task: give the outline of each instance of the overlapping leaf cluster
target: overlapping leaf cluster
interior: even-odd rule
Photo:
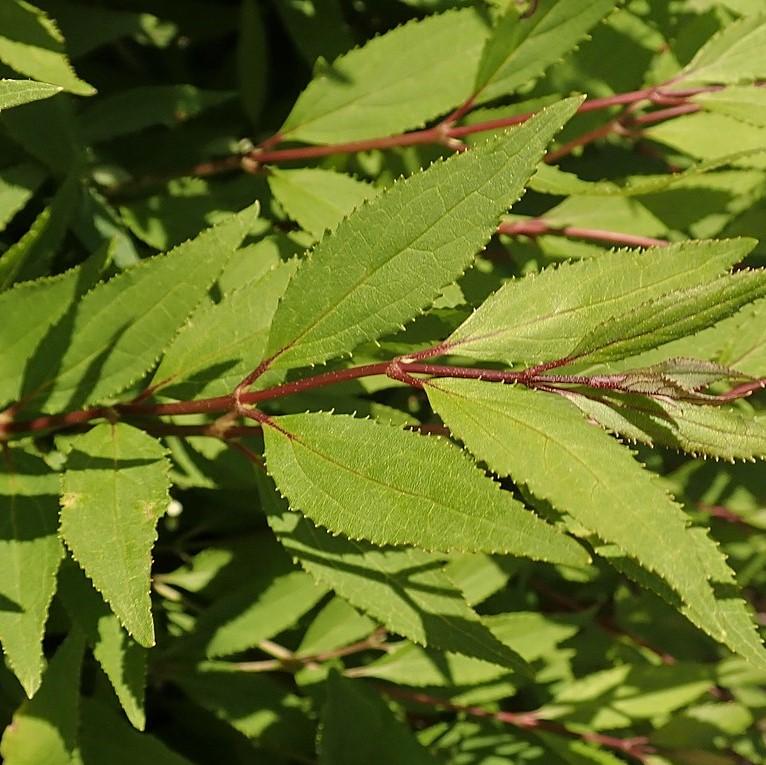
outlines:
[[[0,606],[2,757],[9,765],[125,763],[571,763],[766,763],[759,717],[766,708],[766,653],[759,630],[766,570],[763,546],[766,442],[766,274],[764,268],[766,19],[758,1],[656,3],[570,0],[376,3],[170,0],[150,12],[140,3],[6,0],[0,11]]]

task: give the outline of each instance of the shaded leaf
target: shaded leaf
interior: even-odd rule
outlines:
[[[439,556],[410,548],[376,548],[369,544],[331,535],[285,507],[263,475],[258,477],[259,491],[270,526],[287,551],[313,577],[391,631],[402,635],[420,645],[428,645],[478,658],[516,670],[526,671],[525,666],[516,654],[495,638],[445,575]]]
[[[116,713],[99,701],[83,698],[81,704],[80,752],[83,765],[102,765],[106,760],[112,765],[136,765],[136,763],[152,763],[152,765],[191,765],[191,761],[175,753],[157,738],[149,734],[137,732]]]
[[[83,135],[87,141],[96,143],[138,131],[156,125],[174,126],[194,117],[207,109],[226,102],[235,97],[235,93],[228,91],[203,90],[187,84],[176,85],[148,86],[123,90],[100,100],[82,112]]]
[[[147,668],[147,651],[126,634],[116,617],[85,575],[74,563],[67,559],[61,569],[59,576],[59,594],[71,619],[85,636],[94,656],[109,680],[128,718],[134,727],[142,731],[145,725],[144,697]]]
[[[152,437],[128,425],[106,423],[95,427],[85,435],[73,437],[68,443],[69,452],[62,485],[60,534],[72,554],[128,631],[141,645],[150,646],[154,644],[154,630],[151,612],[150,591],[151,550],[156,538],[156,523],[168,506],[168,467],[163,446]]]
[[[339,223],[355,209],[377,194],[377,189],[348,175],[318,168],[305,168],[293,170],[283,170],[275,168],[269,171],[269,185],[274,196],[280,203],[289,217],[296,221],[301,227],[319,240],[325,232],[334,230]]]
[[[304,655],[311,655],[337,649],[367,637],[375,628],[375,623],[365,615],[360,613],[340,597],[334,597],[317,615],[306,630],[297,653]]]
[[[318,744],[320,765],[354,765],[361,761],[375,765],[388,765],[395,762],[410,765],[425,765],[436,762],[419,743],[410,730],[395,716],[380,694],[360,681],[349,680],[336,672],[331,672],[327,684],[327,697],[323,711],[321,734]]]
[[[40,688],[33,698],[24,702],[5,731],[0,746],[3,761],[8,765],[70,765],[75,752],[77,740],[80,674],[84,646],[82,636],[76,631],[69,634],[59,648],[46,669]]]
[[[48,273],[54,256],[61,244],[78,201],[80,192],[78,182],[74,176],[70,176],[58,190],[50,205],[39,214],[29,231],[4,252],[0,258],[0,289],[5,289],[15,282]]]
[[[308,715],[308,705],[306,700],[292,693],[283,685],[265,675],[238,671],[235,666],[222,662],[205,662],[198,665],[192,670],[177,674],[174,679],[189,697],[262,747],[295,754],[305,759],[313,752],[314,726]]]
[[[446,441],[366,420],[346,416],[318,413],[281,416],[264,428],[268,470],[292,506],[331,531],[378,544],[411,544],[426,550],[500,552],[573,565],[587,564],[588,556],[582,548],[531,513],[482,473],[465,454]]]
[[[17,449],[8,449],[0,462],[0,641],[8,664],[30,698],[37,691],[43,668],[42,640],[49,607],[56,588],[56,573],[64,553],[56,532],[58,511],[56,496],[58,492],[57,477],[41,459]]]
[[[4,168],[0,172],[0,230],[4,229],[17,212],[22,209],[31,198],[45,177],[44,170],[39,166],[29,162]]]

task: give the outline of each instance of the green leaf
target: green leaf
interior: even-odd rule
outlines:
[[[75,751],[77,740],[80,674],[84,648],[82,636],[76,631],[70,633],[58,649],[47,668],[39,690],[31,700],[26,701],[14,715],[13,721],[6,729],[0,744],[0,752],[6,765],[71,765]]]
[[[30,163],[24,163],[0,169],[0,231],[2,231],[12,219],[26,204],[32,197],[46,176],[43,170],[40,166]]]
[[[512,6],[493,31],[484,48],[476,77],[475,90],[478,96],[475,100],[482,102],[506,95],[528,86],[550,66],[555,63],[587,36],[588,31],[616,7],[618,0],[541,0],[528,17],[521,17],[518,9]]]
[[[591,362],[601,362],[629,357],[702,330],[731,315],[748,303],[766,295],[766,271],[752,271],[728,275],[707,284],[690,289],[666,294],[620,315],[615,315],[586,332],[568,356],[575,359],[585,357]]]
[[[5,289],[15,282],[48,273],[51,262],[64,237],[80,195],[79,183],[76,177],[70,176],[58,190],[50,205],[39,214],[29,231],[0,256],[0,290]]]
[[[465,454],[448,442],[372,421],[324,413],[281,416],[263,427],[268,470],[293,507],[333,532],[379,544],[411,544],[426,550],[473,552],[500,552],[571,565],[585,565],[589,558],[581,547],[535,516],[483,474]]]
[[[455,106],[470,94],[473,76],[488,30],[477,12],[470,8],[413,21],[371,40],[363,47],[342,55],[329,65],[324,65],[299,97],[279,132],[282,137],[314,143],[329,143],[385,136],[418,127]]]
[[[605,254],[595,259],[548,269],[540,274],[508,282],[495,293],[453,333],[444,345],[445,351],[463,356],[508,362],[542,363],[566,357],[592,330],[593,326],[611,317],[630,314],[638,308],[671,292],[708,282],[726,271],[749,252],[755,244],[752,239],[688,242],[641,252],[623,251]]]
[[[195,395],[224,395],[230,392],[247,373],[256,367],[263,357],[270,327],[277,305],[298,265],[298,261],[294,260],[276,266],[261,278],[228,294],[217,304],[203,303],[185,324],[166,352],[154,376],[152,387],[163,389],[163,394],[182,398]]]
[[[64,40],[56,24],[41,10],[22,0],[6,0],[0,7],[0,61],[19,72],[39,81],[67,90],[78,95],[89,96],[96,92],[92,86],[78,78],[72,69],[65,52]]]
[[[677,663],[670,666],[622,665],[587,675],[563,686],[550,703],[543,706],[540,711],[546,719],[566,718],[567,723],[577,723],[593,730],[616,729],[628,727],[640,721],[671,714],[695,701],[714,686],[713,674],[708,667],[686,663]]]
[[[187,667],[172,678],[191,699],[240,732],[266,749],[274,749],[282,754],[290,753],[305,761],[313,753],[315,733],[314,726],[308,716],[308,706],[305,700],[291,692],[282,684],[265,675],[239,671],[233,665],[222,662],[203,662],[190,671]]]
[[[758,377],[766,377],[766,315],[766,301],[761,300],[737,316],[742,316],[742,321],[737,323],[736,327],[729,327],[724,340],[724,347],[720,355],[721,361],[727,365],[734,366],[745,373]]]
[[[734,86],[717,91],[696,95],[691,100],[702,105],[704,109],[713,112],[718,112],[743,122],[762,127],[766,127],[766,90],[759,86]]]
[[[490,682],[509,674],[502,668],[477,659],[450,653],[438,654],[432,649],[425,649],[410,643],[404,643],[375,661],[363,667],[353,669],[354,676],[373,677],[410,686],[461,687]],[[569,623],[564,619],[531,612],[514,612],[484,618],[484,622],[496,637],[530,663],[554,653],[558,644],[570,639],[578,632],[578,627]]]
[[[76,299],[92,287],[100,275],[106,254],[106,249],[83,264],[55,277],[20,284],[0,295],[0,313],[4,318],[0,325],[0,402],[4,403],[22,397],[26,372],[40,348],[45,348],[44,339],[53,325],[57,323]],[[45,305],[45,312],[34,308]]]
[[[322,599],[327,591],[302,570],[291,570],[276,576],[257,576],[231,593],[219,599],[201,618],[210,631],[205,651],[208,658],[215,658],[238,653],[257,646],[260,641],[273,637],[296,624],[299,619]]]
[[[151,646],[155,642],[151,611],[150,590],[151,549],[156,539],[156,523],[168,506],[168,467],[164,449],[158,441],[129,425],[106,423],[95,427],[85,435],[73,437],[69,442],[69,452],[62,484],[60,533],[67,547],[130,634],[142,645]]]
[[[147,651],[126,634],[118,620],[81,570],[67,558],[59,574],[59,594],[71,619],[84,634],[96,659],[109,680],[128,718],[134,727],[143,731],[145,724],[144,697],[147,667]]]
[[[176,85],[148,86],[119,91],[113,95],[99,100],[82,112],[83,134],[86,140],[96,143],[139,131],[155,125],[175,126],[196,116],[205,110],[226,102],[235,97],[235,93],[228,91],[201,90],[191,85]]]
[[[269,170],[269,185],[272,193],[282,206],[289,217],[295,221],[316,239],[320,239],[326,231],[331,231],[356,208],[377,194],[377,189],[348,175],[318,168],[307,168],[292,170],[282,170],[276,168]]]
[[[112,710],[98,701],[82,698],[81,704],[80,754],[84,765],[101,765],[105,762],[115,765],[136,765],[136,763],[150,763],[154,765],[192,765],[191,761],[175,753],[157,738],[145,733],[139,733],[126,723]]]
[[[0,640],[8,664],[30,697],[38,690],[43,666],[42,639],[49,606],[56,588],[56,573],[64,552],[56,533],[58,511],[56,497],[58,490],[56,477],[42,460],[17,449],[7,449],[0,464]]]
[[[246,234],[258,206],[231,217],[167,254],[144,261],[96,288],[77,304],[60,330],[56,349],[60,358],[54,365],[48,357],[30,371],[26,392],[29,399],[43,398],[47,412],[104,400],[120,392],[147,372],[193,310],[202,300],[211,284]]]
[[[583,412],[608,429],[623,436],[650,444],[654,443],[681,450],[694,455],[703,455],[730,460],[739,459],[766,459],[766,415],[747,415],[734,409],[698,405],[688,402],[670,400],[662,396],[653,399],[618,395],[606,396],[601,400],[569,393],[568,398]]]
[[[410,765],[428,765],[436,762],[420,744],[409,729],[393,715],[392,711],[380,694],[360,681],[349,680],[336,672],[331,672],[327,684],[327,698],[323,712],[321,734],[318,744],[320,765],[355,765],[360,762],[376,765],[389,765],[393,763],[406,763]]]
[[[751,82],[766,76],[766,63],[763,59],[762,51],[766,45],[766,16],[761,15],[756,17],[744,18],[731,23],[707,41],[683,70],[676,82],[682,82],[684,87],[690,84],[735,84]]]
[[[372,633],[376,626],[374,622],[366,616],[360,613],[340,597],[334,597],[319,613],[307,628],[297,652],[300,655],[313,655],[321,652],[332,651],[367,637]]]
[[[56,177],[63,178],[70,174],[79,174],[84,164],[90,162],[81,138],[80,126],[77,120],[72,99],[67,93],[61,93],[50,98],[29,103],[0,113],[0,123],[9,137],[33,157],[51,170]]]
[[[525,673],[526,667],[516,654],[495,638],[465,601],[462,595],[443,572],[439,556],[410,548],[382,548],[332,535],[288,509],[275,493],[273,485],[259,474],[257,478],[262,501],[270,526],[289,554],[320,583],[332,589],[351,604],[391,631],[401,635],[420,645],[431,645],[441,649],[474,657]]]
[[[34,101],[50,97],[60,92],[63,88],[59,86],[33,80],[0,79],[0,111]]]
[[[429,382],[427,388],[431,403],[452,430],[478,458],[485,460],[493,470],[527,486],[538,498],[571,515],[575,521],[606,542],[612,543],[674,590],[693,622],[707,633],[759,667],[766,667],[766,654],[744,603],[730,594],[732,578],[725,561],[713,542],[702,532],[698,539],[688,527],[688,518],[666,492],[664,487],[635,461],[629,452],[598,428],[586,422],[576,408],[561,397],[509,386],[473,381],[443,380]]]
[[[436,298],[442,288],[459,276],[492,234],[502,213],[520,197],[524,186],[550,140],[577,107],[580,99],[569,99],[548,108],[515,130],[491,138],[485,143],[398,184],[360,209],[321,241],[293,278],[275,316],[267,352],[276,367],[293,367],[322,361],[348,352],[364,340],[371,340],[413,318]]]

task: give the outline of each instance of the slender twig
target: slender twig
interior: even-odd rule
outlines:
[[[613,390],[620,389],[613,378],[601,377],[549,375],[545,373],[574,361],[572,357],[561,358],[519,371],[424,363],[418,360],[447,354],[455,347],[443,343],[408,356],[319,374],[255,391],[237,391],[229,395],[197,400],[158,404],[147,402],[118,404],[112,407],[95,407],[54,415],[46,415],[28,420],[0,422],[0,441],[7,440],[13,435],[64,429],[100,419],[129,418],[133,424],[144,429],[157,428],[157,423],[144,423],[141,419],[173,415],[232,413],[250,418],[261,424],[274,425],[273,421],[257,409],[250,409],[254,404],[371,376],[385,376],[419,388],[423,382],[413,377],[473,379],[487,382],[518,383],[534,388],[553,390],[562,385],[583,385],[598,389]],[[710,396],[706,403],[719,404],[747,396],[766,385],[765,378],[751,382],[718,396]],[[225,438],[231,434],[233,425],[212,424],[200,427],[208,433],[189,430],[185,435],[214,435]],[[242,435],[253,434],[250,429],[235,432]]]
[[[572,226],[558,226],[539,218],[527,220],[502,223],[497,229],[498,233],[510,236],[522,236],[535,237],[545,235],[561,236],[598,242],[602,242],[619,246],[627,246],[647,248],[668,246],[668,242],[665,240],[613,231]]]
[[[561,723],[543,718],[536,711],[526,712],[492,711],[479,706],[455,704],[447,700],[425,693],[407,690],[398,686],[380,685],[378,690],[392,698],[425,706],[492,720],[526,730],[539,730],[570,738],[578,739],[622,753],[641,763],[647,762],[649,756],[655,751],[646,737],[621,738],[591,731],[576,731]]]

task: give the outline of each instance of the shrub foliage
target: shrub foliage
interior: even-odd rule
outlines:
[[[766,763],[760,716],[766,706],[766,653],[757,627],[764,610],[766,445],[766,250],[766,21],[761,0],[615,0],[191,1],[3,0],[0,9],[0,600],[2,755],[7,765],[127,763],[557,763]]]

